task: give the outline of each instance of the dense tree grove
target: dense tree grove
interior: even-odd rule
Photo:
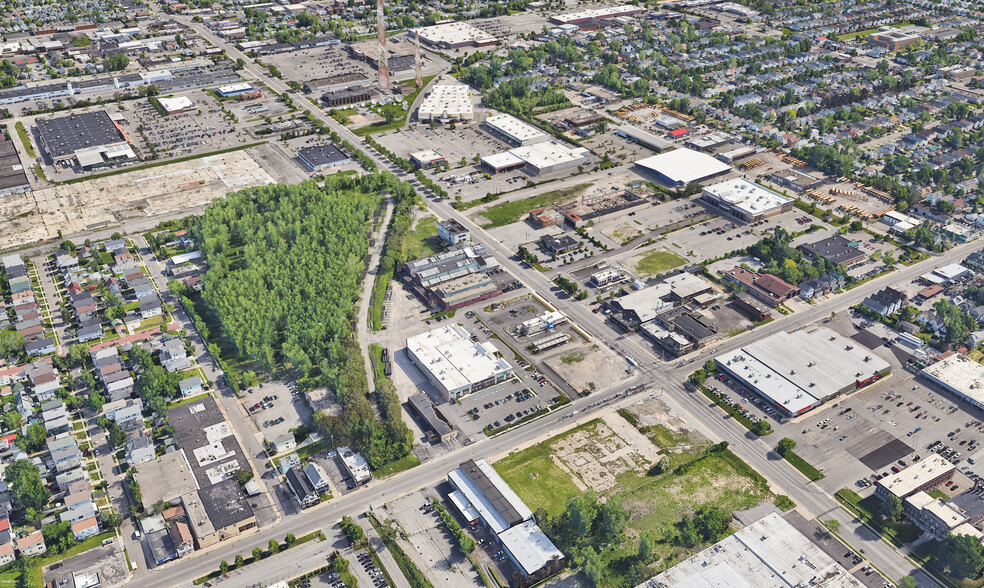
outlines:
[[[354,316],[368,245],[370,217],[384,195],[390,193],[397,203],[393,226],[387,238],[387,252],[394,233],[402,233],[417,196],[412,187],[386,172],[358,177],[333,175],[321,185],[312,181],[292,186],[274,185],[244,190],[212,204],[191,232],[211,268],[204,278],[203,301],[218,313],[223,329],[242,355],[271,371],[280,365],[300,371],[302,386],[330,386],[342,407],[341,415],[314,414],[313,422],[336,445],[351,444],[365,455],[373,468],[408,454],[413,436],[400,417],[397,398],[386,389],[377,390],[381,422],[373,410],[361,352],[351,336],[350,322]],[[383,260],[390,270],[400,260],[388,255]]]
[[[784,229],[778,227],[773,230],[772,236],[766,236],[756,243],[747,248],[747,254],[757,258],[766,264],[765,272],[775,275],[793,284],[798,284],[807,279],[812,279],[830,272],[839,271],[844,272],[830,261],[818,256],[811,262],[805,259],[802,252],[790,246],[792,236]]]

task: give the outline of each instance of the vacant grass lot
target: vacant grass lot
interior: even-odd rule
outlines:
[[[426,216],[419,219],[413,229],[407,234],[406,245],[406,260],[412,260],[422,258],[435,254],[443,250],[442,242],[438,237],[437,221],[436,217],[430,216]]]
[[[643,255],[637,263],[637,268],[640,274],[650,275],[659,274],[684,264],[688,261],[679,255],[670,251],[663,249],[656,249]]]
[[[514,453],[495,463],[494,468],[533,511],[542,506],[552,517],[563,512],[567,499],[579,493],[570,476],[554,463],[550,456],[552,452],[547,442],[533,446],[521,452]]]
[[[565,189],[548,192],[517,201],[505,202],[493,206],[478,215],[490,222],[483,227],[492,228],[508,225],[521,219],[532,210],[572,200],[590,188],[592,184],[584,183]]]

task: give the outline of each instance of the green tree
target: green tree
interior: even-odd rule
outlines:
[[[263,552],[264,551],[260,548],[254,548],[252,551],[252,558],[254,562],[258,561],[262,558]]]
[[[777,451],[780,455],[784,455],[788,452],[794,449],[796,445],[795,441],[789,438],[782,438],[777,445]]]
[[[244,564],[244,558],[242,554],[237,554],[235,558],[235,567],[236,569],[241,568]]]
[[[917,584],[915,580],[912,576],[907,576],[899,579],[896,583],[896,588],[917,588]]]
[[[7,358],[23,355],[25,347],[25,338],[23,334],[17,331],[11,330],[5,330],[0,335],[0,356]]]
[[[615,544],[620,540],[624,533],[630,514],[622,506],[620,500],[616,497],[611,497],[598,509],[598,513],[594,520],[592,536],[599,544]]]
[[[22,433],[18,433],[15,443],[30,454],[39,451],[44,448],[47,431],[42,423],[35,422],[27,427],[26,434]]]
[[[583,567],[588,586],[594,588],[602,585],[602,579],[605,569],[605,565],[600,555],[593,547],[589,546],[582,551]]]
[[[15,410],[11,410],[3,414],[3,419],[5,427],[9,430],[20,429],[22,422],[22,416]]]
[[[275,540],[270,540],[268,544],[268,550],[271,554],[275,554],[279,552],[280,548],[279,543]]]
[[[111,528],[117,528],[122,524],[124,517],[123,515],[106,510],[101,510],[99,513],[100,522],[106,527]]]
[[[959,535],[949,534],[938,545],[937,557],[941,564],[951,575],[966,578],[976,578],[984,566],[984,548],[979,541],[969,535]]]
[[[32,508],[38,511],[42,510],[47,503],[51,495],[41,478],[38,468],[25,458],[14,462],[6,468],[5,477],[11,486],[11,499],[15,508],[22,509]]]
[[[901,518],[903,511],[903,505],[900,499],[893,494],[889,493],[883,502],[882,507],[882,514],[887,518],[891,520],[896,521]]]
[[[226,574],[230,570],[230,566],[226,560],[222,560],[219,565],[219,569],[222,574]]]
[[[835,519],[822,520],[822,524],[829,530],[833,533],[837,533],[840,528],[840,522]]]
[[[103,63],[104,69],[107,71],[121,71],[126,69],[130,61],[128,57],[119,53],[106,58]]]
[[[284,542],[288,548],[292,546],[296,541],[296,538],[294,534],[287,534],[285,538]]]

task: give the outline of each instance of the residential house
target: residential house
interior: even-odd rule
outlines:
[[[797,295],[799,291],[797,287],[771,274],[751,272],[741,267],[737,267],[726,272],[723,281],[744,287],[746,291],[771,307],[775,307]]]
[[[180,392],[183,397],[190,397],[199,394],[203,391],[201,378],[197,375],[184,379],[179,382],[179,388]]]
[[[168,527],[168,531],[171,541],[176,553],[179,558],[194,551],[194,544],[192,535],[189,527],[187,523],[182,521],[174,521],[172,525]]]
[[[72,523],[71,528],[74,536],[77,542],[81,542],[87,538],[97,534],[99,531],[98,523],[95,516],[89,516],[91,517],[78,521]]]
[[[47,548],[44,540],[42,532],[38,530],[16,540],[16,547],[22,556],[36,556],[45,553]]]
[[[4,565],[13,562],[15,559],[14,542],[8,542],[6,543],[0,544],[0,565]],[[9,534],[9,530],[7,533]]]
[[[125,431],[142,429],[144,425],[142,414],[142,403],[139,399],[106,414],[107,418],[115,422]]]
[[[317,492],[322,493],[327,491],[330,485],[328,476],[323,468],[312,460],[304,466],[303,471],[311,484]]]
[[[35,356],[46,355],[44,354],[54,353],[55,347],[53,339],[49,337],[26,343],[25,350],[29,355]]]
[[[154,317],[163,315],[163,308],[159,299],[156,295],[152,295],[139,299],[139,312],[141,317],[145,320]]]
[[[299,504],[303,509],[314,505],[320,503],[320,498],[318,493],[307,479],[304,473],[297,467],[291,467],[286,474],[287,483]]]
[[[872,311],[882,316],[887,316],[900,311],[905,305],[908,299],[907,295],[892,288],[888,287],[868,296],[862,301],[862,305]]]
[[[128,464],[132,467],[152,460],[156,455],[154,444],[152,440],[141,432],[137,436],[128,440],[126,444],[126,456]]]
[[[275,451],[280,454],[292,451],[296,448],[296,443],[294,435],[291,433],[286,433],[275,438],[273,441]]]
[[[86,502],[74,509],[66,510],[60,513],[59,517],[62,522],[76,523],[85,520],[89,518],[93,518],[97,515],[98,511],[97,507],[92,502]]]

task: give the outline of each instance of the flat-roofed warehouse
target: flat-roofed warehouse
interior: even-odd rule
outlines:
[[[511,115],[501,114],[487,117],[484,122],[487,129],[494,134],[517,146],[524,146],[547,141],[550,137],[547,133],[534,126],[528,124]]]
[[[448,122],[459,121],[471,121],[474,116],[474,108],[468,87],[462,84],[441,84],[433,87],[432,91],[423,101],[418,110],[418,118],[421,122],[428,121]]]
[[[753,222],[792,210],[794,200],[748,180],[744,178],[735,178],[703,188],[702,200],[725,213],[747,222]]]
[[[430,46],[442,48],[481,47],[499,44],[499,39],[492,35],[466,22],[447,22],[413,30],[414,34],[418,35],[421,41]]]
[[[960,354],[955,354],[925,368],[921,370],[920,375],[934,383],[944,390],[956,396],[960,399],[984,411],[984,366]]]
[[[4,137],[3,133],[0,133],[0,197],[27,192],[30,188],[30,184],[12,141]]]
[[[864,584],[828,555],[816,544],[776,513],[772,513],[637,586],[637,588],[719,588],[726,585],[735,588],[783,588],[812,586],[816,588],[864,588]]]
[[[634,162],[636,166],[647,172],[652,174],[663,183],[673,187],[682,187],[729,173],[733,169],[728,165],[707,154],[683,148],[650,157]]]
[[[673,144],[649,132],[630,125],[625,124],[620,126],[615,132],[618,135],[659,153],[666,151],[673,147]]]
[[[825,327],[810,331],[803,329],[789,333],[781,332],[715,357],[717,367],[760,395],[788,416],[801,414],[842,394],[850,393],[887,375],[891,368],[889,363],[868,349],[830,329]]]
[[[129,145],[129,138],[109,115],[106,111],[100,110],[52,119],[39,119],[35,122],[38,128],[42,147],[55,164],[70,166],[78,165],[84,169],[90,169],[116,163],[134,160],[136,156]]]
[[[626,16],[630,16],[643,13],[645,9],[641,7],[633,5],[620,5],[594,9],[590,9],[559,15],[553,16],[548,20],[555,24],[576,24],[593,20],[603,20]]]
[[[464,327],[457,325],[447,325],[407,339],[407,350],[410,358],[449,401],[507,380],[513,376],[512,368],[493,341],[473,342],[470,334]]]
[[[533,175],[544,175],[576,167],[587,162],[591,152],[583,147],[571,147],[558,141],[548,141],[520,147],[510,150],[513,155],[525,161],[527,171]]]

